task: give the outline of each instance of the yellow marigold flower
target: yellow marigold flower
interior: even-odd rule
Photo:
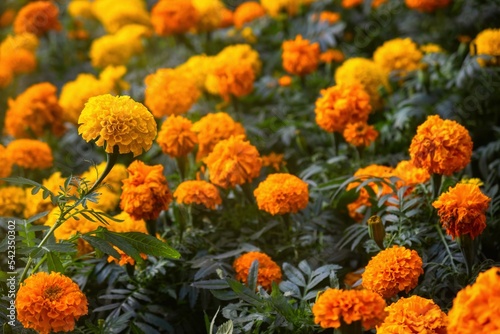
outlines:
[[[12,83],[14,75],[13,71],[12,70],[8,64],[1,62],[0,65],[0,88],[4,88],[8,86]],[[2,61],[2,58],[0,58],[0,61]]]
[[[269,166],[273,167],[276,171],[280,171],[281,167],[286,165],[286,161],[284,161],[284,154],[277,154],[273,152],[272,151],[269,155],[265,155],[261,157],[262,161],[262,166],[265,167]]]
[[[304,209],[308,204],[309,199],[308,184],[295,176],[287,173],[270,174],[265,180],[260,183],[258,187],[254,191],[254,195],[256,199],[259,209],[270,213],[271,215],[291,213],[296,213],[300,210]]]
[[[118,146],[119,152],[123,154],[131,152],[136,156],[145,151],[149,150],[157,133],[156,123],[152,114],[140,103],[134,101],[128,96],[115,97],[107,94],[90,98],[86,104],[79,118],[78,122],[80,125],[78,131],[87,142],[91,140],[97,139],[96,145],[101,146],[105,146],[105,151],[109,153],[113,153],[115,146]]]
[[[16,11],[15,10],[11,8],[7,8],[0,16],[0,28],[4,28],[10,26],[14,21],[16,15]]]
[[[485,29],[479,33],[471,44],[471,55],[483,55],[492,56],[492,59],[486,60],[482,59],[478,59],[480,65],[500,65],[500,29]]]
[[[157,141],[163,152],[172,157],[178,157],[185,156],[190,153],[198,142],[198,138],[196,134],[192,129],[193,125],[191,121],[181,116],[172,115],[168,117],[166,121],[164,121],[158,134]]]
[[[0,165],[0,178],[10,177],[12,170],[12,166],[13,164],[11,160],[9,155],[7,154],[7,150],[4,146],[0,144],[0,157],[2,157],[2,162]],[[2,181],[0,181],[1,185]]]
[[[147,230],[146,223],[143,219],[134,219],[131,215],[124,211],[112,217],[120,221],[109,220],[106,228],[111,231],[120,233],[127,232],[138,232],[148,234]]]
[[[386,307],[387,316],[384,321],[377,329],[377,333],[384,334],[397,334],[401,333],[416,334],[424,333],[429,334],[446,334],[447,315],[431,300],[414,295],[408,298],[401,298],[396,302]]]
[[[223,2],[219,0],[191,0],[193,5],[196,9],[199,15],[199,19],[197,22],[196,27],[198,32],[206,31],[210,31],[219,28],[222,22],[223,18],[223,12],[225,8]]]
[[[135,265],[135,260],[130,256],[125,253],[120,249],[114,246],[113,248],[120,254],[120,259],[117,259],[112,256],[108,256],[107,260],[109,263],[114,262],[119,265],[122,266],[129,264],[130,265]],[[143,253],[140,253],[141,258],[145,260],[147,259],[147,255]]]
[[[35,330],[42,334],[47,334],[62,331],[68,332],[73,330],[75,326],[75,322],[83,315],[88,314],[88,303],[86,297],[79,288],[70,278],[54,272],[49,274],[43,272],[39,272],[29,277],[23,282],[20,285],[15,302],[17,313],[17,318],[25,328],[30,328]]]
[[[468,235],[473,239],[482,233],[486,226],[486,217],[485,213],[488,208],[491,199],[482,193],[477,185],[473,184],[463,184],[459,183],[455,187],[451,188],[446,192],[441,194],[438,199],[433,203],[433,207],[438,209],[438,213],[441,223],[446,229],[447,233],[454,239],[463,235]]]
[[[36,84],[30,87],[18,96],[15,100],[9,99],[8,103],[9,107],[6,114],[5,125],[7,133],[17,138],[23,138],[35,136],[42,137],[48,128],[54,135],[59,136],[65,131],[62,119],[63,110],[59,103],[56,95],[57,87],[45,81],[44,83]]]
[[[343,132],[349,123],[366,122],[372,109],[370,102],[370,97],[360,84],[340,84],[321,91],[321,97],[316,100],[315,112],[316,116],[316,123],[324,130],[330,132]]]
[[[256,148],[247,141],[245,141],[244,136],[233,136],[228,139],[223,140],[216,144],[212,152],[204,160],[208,168],[210,175],[210,181],[216,185],[226,189],[230,188],[250,182],[260,174],[262,163],[259,153]]]
[[[235,121],[226,113],[221,112],[213,114],[211,113],[203,117],[198,121],[193,124],[192,130],[197,134],[199,145],[197,156],[197,160],[200,160],[205,157],[210,153],[211,153],[216,144],[222,140],[230,138],[232,136],[245,135],[245,129],[240,123]]]
[[[314,72],[318,66],[320,54],[320,47],[318,43],[310,43],[308,39],[303,39],[301,35],[298,35],[295,40],[284,41],[282,46],[283,50],[282,57],[282,64],[284,69],[291,74],[303,76]]]
[[[420,47],[420,51],[424,53],[424,54],[437,53],[443,53],[444,51],[440,45],[432,43],[428,43],[421,46]]]
[[[363,3],[363,0],[342,0],[341,4],[343,8],[352,8],[357,6]]]
[[[196,82],[179,70],[171,69],[159,69],[153,74],[148,75],[145,79],[146,88],[145,93],[145,104],[151,111],[155,117],[160,118],[164,116],[174,115],[178,115],[186,113],[198,99],[200,95]]]
[[[10,69],[11,74],[29,73],[35,70],[37,63],[35,52],[38,46],[38,39],[34,34],[28,33],[23,33],[15,36],[10,35],[5,38],[0,45],[0,60],[2,67]]]
[[[53,163],[53,158],[52,151],[49,145],[41,141],[29,139],[17,139],[8,144],[6,152],[11,162],[25,169],[44,169],[52,167]]]
[[[498,306],[500,302],[500,267],[494,267],[479,274],[475,283],[466,287],[459,291],[453,302],[453,305],[448,314],[448,321],[447,332],[450,334],[491,333],[497,333],[500,329],[500,319],[498,316]]]
[[[403,181],[406,186],[412,187],[418,184],[422,184],[430,180],[430,176],[429,172],[425,169],[416,167],[410,160],[405,160],[398,163],[394,170],[394,176],[399,177]]]
[[[337,84],[344,83],[348,84],[356,82],[361,84],[370,97],[370,102],[374,111],[381,108],[383,104],[382,100],[378,91],[381,86],[389,90],[389,86],[387,76],[381,68],[376,63],[371,60],[363,58],[350,58],[343,63],[335,72],[335,80]]]
[[[235,11],[233,19],[235,27],[241,28],[247,23],[254,21],[254,20],[263,16],[267,13],[266,12],[262,5],[257,2],[249,1],[250,2],[245,2],[238,6]]]
[[[373,55],[374,62],[382,68],[385,72],[389,73],[393,71],[402,76],[406,75],[409,72],[419,69],[421,66],[420,62],[423,56],[417,45],[409,38],[397,38],[385,42],[384,44],[376,49]]]
[[[289,75],[285,75],[281,77],[280,77],[278,81],[279,85],[282,87],[289,87],[292,83],[292,77],[288,76]]]
[[[388,248],[380,252],[369,261],[362,276],[362,283],[364,288],[376,292],[386,299],[393,297],[399,292],[404,290],[407,293],[417,286],[419,276],[423,273],[422,264],[422,260],[416,251],[395,245],[391,248]]]
[[[317,0],[260,0],[261,4],[269,15],[276,18],[283,12],[286,12],[288,15],[293,16],[297,15],[302,5],[309,5]]]
[[[330,49],[320,54],[320,62],[325,63],[329,63],[327,64],[334,62],[339,63],[343,61],[344,61],[344,55],[341,50]]]
[[[362,147],[360,146],[368,147],[371,143],[375,141],[379,134],[377,130],[372,126],[364,122],[357,122],[355,123],[351,123],[347,124],[343,132],[343,136],[347,143],[349,143],[357,147]]]
[[[455,121],[451,120],[443,120],[438,115],[428,116],[426,121],[417,128],[417,133],[413,138],[409,150],[413,165],[418,167],[425,168],[429,173],[434,174],[450,175],[464,168],[469,164],[472,154],[473,143],[467,129]]]
[[[247,285],[248,279],[248,274],[251,266],[254,261],[258,261],[257,285],[261,286],[268,291],[271,290],[273,281],[277,284],[281,283],[282,276],[281,269],[267,254],[259,252],[250,252],[240,256],[234,261],[233,266],[236,273],[236,279]]]
[[[20,34],[28,32],[38,36],[42,36],[50,30],[61,30],[61,25],[58,18],[59,12],[58,7],[51,1],[35,1],[28,4],[21,8],[16,17],[14,23],[14,31],[16,34]]]
[[[255,50],[248,44],[236,44],[225,47],[215,58],[216,67],[215,65],[214,68],[217,68],[222,65],[227,64],[240,64],[246,63],[250,64],[253,70],[256,77],[260,74],[261,69],[262,65],[260,58],[259,53]]]
[[[319,14],[318,19],[321,22],[326,22],[330,25],[332,25],[340,21],[341,17],[340,13],[336,12],[328,11],[323,11]]]
[[[71,17],[76,18],[93,18],[94,16],[92,10],[92,2],[88,0],[71,0],[71,1],[68,5],[67,9]]]
[[[157,219],[161,211],[167,209],[172,199],[172,195],[168,187],[167,182],[163,173],[163,166],[159,165],[149,166],[136,159],[128,168],[129,176],[123,183],[120,207],[134,219],[138,220],[142,219],[149,220]]]
[[[14,35],[9,35],[4,39],[0,45],[0,54],[5,54],[6,55],[21,49],[26,50],[34,53],[37,49],[39,44],[39,41],[36,35],[31,33],[25,32],[27,33],[23,33]]]
[[[175,68],[180,73],[182,73],[189,78],[195,83],[197,87],[200,91],[204,90],[207,76],[212,70],[212,62],[214,61],[214,57],[203,55],[196,55],[191,57],[184,63]]]
[[[192,180],[190,181],[185,181],[180,184],[176,190],[173,195],[177,202],[187,205],[196,204],[202,205],[209,209],[215,210],[217,205],[222,204],[222,200],[219,193],[218,189],[212,184],[206,181],[202,180]]]
[[[252,27],[248,26],[246,27],[244,27],[241,31],[241,36],[243,37],[246,42],[252,44],[257,42],[257,37],[254,33]]]
[[[423,12],[432,12],[436,10],[436,9],[443,8],[447,6],[451,3],[451,0],[405,0],[405,2],[408,8],[417,10]]]
[[[167,36],[177,34],[182,34],[187,32],[196,26],[199,16],[197,11],[190,0],[161,0],[152,8],[151,15],[151,22],[157,34],[161,36]]]
[[[130,25],[140,25],[146,27],[150,27],[150,18],[147,10],[145,1],[141,0],[122,0],[118,2],[114,0],[97,0],[92,2],[92,11],[94,15],[103,25],[108,33],[115,33],[125,26]]]
[[[342,290],[330,288],[320,294],[312,308],[315,323],[320,325],[323,328],[339,328],[343,322],[350,324],[356,321],[361,321],[363,326],[367,330],[373,328],[382,322],[386,314],[384,310],[386,303],[384,299],[379,295],[371,291],[363,290]]]
[[[246,96],[252,92],[255,79],[255,75],[251,65],[247,63],[237,65],[236,64],[220,67],[211,74],[207,80],[213,80],[213,82],[217,87],[216,92],[227,101],[229,101],[231,96],[240,97]]]
[[[0,188],[0,217],[20,217],[24,210],[26,199],[25,191],[23,188],[14,186],[9,186]]]
[[[479,178],[469,178],[465,176],[460,180],[460,182],[458,183],[465,184],[471,184],[476,185],[479,187],[483,186],[484,184],[484,182]]]

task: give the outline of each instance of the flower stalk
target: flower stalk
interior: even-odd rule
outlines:
[[[459,246],[465,261],[466,269],[468,277],[471,277],[472,273],[472,268],[475,262],[476,256],[476,244],[472,238],[467,234],[463,234],[457,238],[457,242]]]

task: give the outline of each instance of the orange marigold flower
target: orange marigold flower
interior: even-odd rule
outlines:
[[[340,13],[336,12],[328,11],[322,11],[319,15],[319,21],[322,22],[326,22],[330,25],[332,25],[338,22],[341,18],[341,17]]]
[[[437,209],[441,224],[445,227],[448,234],[454,239],[463,235],[468,235],[473,239],[482,233],[486,226],[486,217],[485,213],[488,208],[491,199],[482,193],[477,185],[473,184],[457,184],[455,187],[451,188],[446,192],[440,195],[438,199],[433,203],[433,207]]]
[[[342,290],[330,288],[320,294],[312,308],[315,323],[320,325],[323,328],[339,328],[341,325],[341,321],[350,324],[356,321],[361,321],[363,326],[367,330],[373,328],[382,322],[386,314],[384,310],[386,306],[386,302],[379,294],[366,290]]]
[[[362,146],[366,147],[370,145],[371,143],[375,141],[379,134],[377,130],[372,126],[364,122],[358,122],[352,123],[347,124],[343,132],[343,136],[346,142],[358,147]]]
[[[273,167],[276,171],[280,171],[281,167],[286,165],[286,161],[284,161],[284,154],[277,154],[273,152],[272,151],[269,155],[265,155],[261,157],[262,161],[262,166],[265,167],[269,166]]]
[[[3,178],[8,177],[11,175],[13,162],[12,163],[10,156],[6,153],[8,152],[6,148],[2,145],[0,143],[0,157],[2,157],[2,162],[0,165],[0,178]],[[1,183],[3,181],[0,181],[0,185]]]
[[[362,272],[364,271],[364,267],[353,272],[350,272],[345,275],[343,282],[349,289],[362,290],[363,288],[362,283],[361,285]]]
[[[449,334],[491,333],[497,333],[500,329],[500,319],[498,316],[498,310],[500,303],[500,267],[494,267],[479,274],[475,283],[466,287],[459,291],[453,302],[453,305],[448,314],[448,323],[447,330]]]
[[[57,87],[45,81],[44,83],[36,84],[30,87],[21,94],[14,100],[8,99],[9,108],[6,115],[5,124],[7,133],[17,138],[23,138],[35,136],[40,137],[44,135],[46,129],[49,129],[54,135],[59,136],[65,131],[62,119],[63,111],[62,107],[59,105],[57,95],[56,97]]]
[[[352,8],[357,6],[363,3],[363,0],[342,0],[341,5],[345,8]]]
[[[479,33],[471,44],[471,55],[482,55],[491,56],[491,59],[477,59],[481,66],[490,65],[500,65],[500,29],[485,29]]]
[[[472,154],[473,143],[467,129],[455,121],[449,120],[442,120],[438,115],[428,116],[426,121],[417,128],[417,133],[413,138],[409,149],[413,165],[418,167],[425,168],[429,173],[434,174],[450,175],[464,168],[469,164]]]
[[[220,27],[223,19],[223,14],[225,7],[221,0],[191,0],[199,15],[199,19],[197,22],[196,28],[198,32],[205,31],[211,31]]]
[[[272,282],[281,283],[282,275],[281,269],[267,254],[259,252],[250,252],[240,256],[234,261],[233,266],[236,273],[236,279],[246,284],[248,281],[248,274],[251,266],[254,261],[258,261],[258,267],[257,284],[265,289],[269,291],[272,287]]]
[[[49,145],[41,141],[29,139],[18,139],[9,143],[7,147],[7,154],[12,163],[26,169],[44,169],[52,167],[53,163],[53,158],[52,151]]]
[[[161,0],[152,8],[151,15],[151,22],[157,34],[161,36],[167,36],[175,34],[182,34],[187,32],[197,25],[198,13],[190,0]]]
[[[20,286],[15,302],[17,313],[17,319],[22,323],[25,328],[30,328],[35,330],[42,334],[47,334],[62,331],[68,332],[73,330],[75,326],[75,321],[88,313],[88,303],[86,297],[79,288],[70,278],[54,272],[49,274],[43,272],[39,272],[27,278]]]
[[[330,49],[320,54],[320,61],[323,63],[328,63],[336,62],[340,63],[340,62],[344,61],[345,57],[341,50]]]
[[[219,28],[226,28],[232,26],[234,23],[234,12],[226,8],[225,7],[222,11],[221,16],[222,18],[220,24],[219,23]]]
[[[260,3],[252,1],[242,3],[242,4],[237,7],[234,13],[234,25],[238,28],[242,28],[245,24],[250,22],[265,15],[266,11],[265,10]]]
[[[429,334],[446,334],[447,315],[431,300],[414,295],[408,298],[402,298],[397,301],[386,308],[387,315],[383,323],[377,329],[377,333],[384,334],[397,334],[401,333],[416,334],[424,333]]]
[[[388,248],[380,252],[369,261],[362,276],[362,283],[364,288],[376,292],[386,299],[391,298],[399,292],[404,290],[407,293],[418,285],[419,276],[423,273],[422,264],[422,260],[416,251],[395,245],[391,248]]]
[[[370,103],[370,97],[360,84],[340,84],[321,91],[321,97],[316,100],[316,105],[315,110],[317,123],[320,127],[329,132],[343,132],[348,123],[366,122],[372,109]]]
[[[135,265],[135,260],[120,249],[116,247],[112,247],[120,254],[120,259],[118,259],[112,256],[108,256],[107,260],[109,263],[114,262],[119,265],[122,266],[129,264],[130,265]],[[143,253],[140,253],[140,255],[143,260],[147,260],[147,255]]]
[[[61,30],[61,25],[58,19],[59,11],[57,6],[51,1],[35,1],[28,4],[21,8],[16,17],[14,23],[14,32],[17,34],[27,33],[32,33],[40,37],[50,30]]]
[[[387,2],[387,0],[373,0],[371,4],[372,8],[377,8],[383,4]]]
[[[308,205],[309,197],[308,187],[307,183],[295,176],[287,173],[270,174],[265,180],[260,183],[258,187],[254,191],[254,193],[259,209],[274,215],[278,214],[295,213],[303,209]]]
[[[227,113],[220,112],[214,114],[210,113],[203,117],[198,121],[194,123],[192,129],[198,135],[199,149],[197,155],[197,160],[200,160],[210,154],[217,143],[232,136],[245,135],[245,129],[240,123],[233,120]]]
[[[217,82],[217,93],[222,96],[224,100],[229,101],[231,96],[240,97],[246,96],[252,92],[255,79],[255,75],[251,65],[247,63],[241,64],[230,64],[226,66],[222,66],[215,70],[209,78]]]
[[[180,184],[179,185],[173,195],[177,202],[187,205],[196,204],[202,205],[210,209],[215,210],[217,205],[222,204],[222,200],[219,193],[218,189],[212,184],[206,181],[202,180],[191,180],[189,181],[185,181]]]
[[[285,75],[281,77],[280,77],[278,81],[279,85],[282,87],[289,87],[292,83],[292,77],[288,76],[289,75]]]
[[[175,68],[177,70],[192,79],[195,83],[197,87],[200,92],[205,89],[205,85],[206,79],[209,74],[212,70],[213,65],[212,63],[215,57],[211,56],[207,56],[203,54],[204,55],[196,55],[192,56],[184,63]]]
[[[145,106],[133,100],[128,96],[123,96],[117,97],[106,94],[90,98],[81,113],[78,122],[80,125],[78,131],[87,142],[96,139],[96,145],[101,146],[105,146],[105,151],[112,154],[116,145],[122,155],[131,152],[136,156],[145,151],[149,150],[157,133],[157,127],[154,118]]]
[[[233,136],[228,139],[220,141],[209,155],[204,160],[208,168],[210,175],[210,181],[216,185],[226,189],[249,182],[253,179],[259,176],[262,163],[259,153],[256,148],[247,141],[245,141],[243,136]]]
[[[22,214],[25,206],[26,200],[25,190],[23,188],[14,186],[0,187],[0,217],[20,217]]]
[[[120,207],[132,217],[137,220],[141,219],[148,220],[157,219],[161,211],[167,209],[172,199],[172,195],[170,191],[165,177],[163,174],[163,165],[148,166],[139,160],[135,160],[128,168],[129,176],[123,183]]]
[[[405,2],[408,8],[417,10],[423,12],[432,12],[436,10],[436,9],[443,8],[447,6],[451,3],[452,0],[405,0]]]
[[[0,16],[0,28],[3,28],[11,25],[14,21],[16,15],[16,11],[15,10],[11,8],[7,8]]]
[[[418,184],[422,184],[430,180],[430,175],[426,169],[417,167],[409,160],[405,160],[398,163],[394,170],[394,176],[399,177],[404,183],[406,186],[413,187]]]
[[[2,60],[2,58],[0,58],[1,63],[0,64],[0,88],[4,88],[10,85],[11,84],[13,80],[14,74],[12,70],[8,64],[5,64]]]
[[[374,62],[387,73],[394,71],[400,76],[404,76],[409,72],[419,69],[421,66],[420,62],[423,56],[417,45],[409,38],[397,38],[385,42],[384,44],[376,49],[373,55]]]
[[[318,43],[313,43],[311,44],[309,40],[303,39],[301,35],[298,35],[295,40],[284,41],[282,46],[283,50],[282,57],[283,67],[288,73],[301,76],[309,74],[315,71],[318,67],[320,52],[320,47]]]
[[[193,125],[191,121],[181,116],[172,115],[168,117],[166,121],[164,121],[158,134],[157,141],[164,153],[172,157],[178,157],[185,156],[193,150],[198,141],[197,135],[192,129]]]

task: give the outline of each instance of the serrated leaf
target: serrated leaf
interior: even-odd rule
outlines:
[[[54,253],[50,252],[46,253],[46,254],[48,270],[50,272],[52,271],[62,273],[64,272],[64,268],[60,259],[58,255]]]
[[[302,260],[298,265],[299,269],[307,275],[307,276],[311,276],[312,271],[309,265],[306,260]]]
[[[84,234],[80,236],[82,237],[81,238],[86,241],[93,247],[98,250],[104,253],[112,256],[117,259],[121,258],[120,254],[115,250],[109,242],[98,237],[91,236],[91,235]]]
[[[296,268],[288,263],[284,262],[286,263],[283,263],[283,270],[286,276],[290,281],[299,286],[304,287],[306,286],[306,282],[304,277],[302,273]]]
[[[232,320],[228,320],[228,321],[221,325],[218,329],[216,333],[217,334],[232,334],[234,328]]]
[[[136,247],[129,243],[127,238],[125,238],[119,233],[111,232],[105,229],[102,229],[102,236],[105,240],[109,242],[121,250],[126,254],[130,256],[137,262],[143,261],[141,257],[140,258],[140,253]]]
[[[32,216],[25,220],[28,224],[33,222],[44,217],[48,215],[50,211],[45,211],[43,212],[42,212]]]
[[[291,296],[301,299],[301,293],[299,287],[293,283],[289,281],[282,281],[279,285],[280,290],[284,293],[286,294],[287,292],[291,294]]]
[[[179,252],[169,246],[164,242],[152,236],[143,233],[135,232],[131,232],[119,233],[107,231],[106,230],[105,235],[113,235],[119,238],[135,248],[139,252],[154,256],[158,256],[173,259],[179,259],[181,255]]]

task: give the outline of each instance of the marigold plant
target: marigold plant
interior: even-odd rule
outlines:
[[[409,72],[419,69],[421,65],[420,62],[423,56],[417,45],[409,38],[397,38],[384,42],[384,44],[376,49],[373,55],[374,60],[386,73],[394,72],[400,76],[404,76]]]
[[[176,67],[176,71],[177,70],[190,78],[195,83],[197,87],[200,92],[204,90],[207,76],[213,71],[213,62],[215,58],[214,56],[200,55],[194,55],[189,58],[186,62]]]
[[[230,101],[231,96],[238,97],[246,96],[252,92],[255,79],[255,75],[251,65],[247,63],[241,64],[230,64],[218,68],[207,77],[206,87],[211,93],[215,92],[221,96],[227,101]]]
[[[282,47],[283,51],[282,56],[282,61],[283,67],[288,73],[301,76],[309,74],[316,71],[319,63],[320,51],[320,47],[318,43],[311,43],[308,39],[303,39],[301,35],[298,35],[294,40],[284,41]]]
[[[423,168],[416,167],[410,160],[404,160],[399,162],[394,169],[394,176],[400,178],[402,182],[397,183],[398,187],[404,185],[409,187],[408,192],[412,191],[416,185],[425,183],[429,181],[431,177],[427,170]]]
[[[2,163],[0,165],[0,178],[4,178],[10,176],[10,175],[12,171],[12,166],[13,164],[10,158],[7,153],[7,149],[1,144],[0,145],[0,155],[3,159]],[[1,185],[2,181],[0,181]]]
[[[119,259],[116,258],[112,256],[108,256],[107,260],[109,263],[113,262],[121,266],[128,265],[126,264],[133,266],[135,265],[135,260],[124,252],[116,247],[114,247],[117,252],[119,253],[120,257]],[[147,255],[143,253],[139,254],[143,260],[147,260]]]
[[[26,169],[44,169],[52,167],[53,163],[53,157],[52,150],[48,144],[39,140],[25,139],[18,139],[9,143],[7,147],[6,152],[9,158],[8,159],[14,164]]]
[[[433,12],[438,9],[446,7],[453,1],[451,0],[405,0],[406,5],[408,8],[417,10],[423,12]]]
[[[207,31],[211,31],[215,29],[220,27],[223,19],[223,13],[225,8],[223,2],[219,0],[192,0],[193,5],[198,13],[199,15],[199,20],[197,21],[196,28],[197,32]]]
[[[157,34],[161,36],[167,36],[177,34],[182,34],[187,32],[196,26],[199,16],[197,11],[191,1],[181,0],[161,0],[154,5],[151,11],[151,22]]]
[[[195,204],[202,205],[209,209],[215,210],[218,205],[222,204],[222,200],[220,196],[219,191],[214,185],[206,181],[202,180],[190,180],[183,182],[178,186],[173,195],[177,203],[188,205]]]
[[[126,212],[127,211],[123,211],[113,216],[114,220],[108,220],[108,225],[105,227],[111,231],[120,233],[127,232],[133,232],[148,233],[145,220],[143,219],[137,219],[132,215]]]
[[[164,153],[172,157],[178,157],[185,156],[192,151],[198,142],[198,138],[196,134],[192,129],[193,123],[185,117],[172,115],[167,118],[163,123],[159,132],[156,140]]]
[[[249,2],[245,2],[238,6],[234,12],[234,16],[233,18],[235,27],[242,28],[245,24],[265,15],[266,11],[258,2],[250,1]]]
[[[347,9],[355,7],[363,3],[363,0],[342,0],[341,4],[342,6],[343,7]]]
[[[372,126],[364,122],[357,122],[353,123],[348,123],[343,131],[343,136],[347,143],[351,144],[357,147],[366,147],[376,140],[379,134],[377,130]]]
[[[477,59],[481,66],[488,65],[500,65],[500,29],[485,29],[479,33],[471,44],[471,54],[476,55],[484,55],[491,56],[491,59],[487,60],[481,59]]]
[[[336,12],[328,11],[323,11],[315,18],[317,19],[321,22],[326,22],[330,25],[337,23],[339,20],[340,22],[341,17],[340,13]]]
[[[13,186],[0,187],[0,217],[21,217],[25,207],[26,199],[25,191],[24,188]]]
[[[0,59],[1,67],[4,71],[8,71],[8,75],[10,75],[11,79],[13,74],[29,73],[34,71],[37,65],[36,53],[39,43],[38,38],[33,33],[24,33],[16,35],[8,35],[0,44]]]
[[[127,25],[141,25],[146,27],[150,27],[150,17],[146,7],[146,3],[141,0],[123,0],[119,2],[112,0],[96,0],[92,2],[92,11],[94,16],[101,22],[108,33],[115,33]]]
[[[51,1],[36,1],[26,4],[18,13],[14,22],[14,32],[17,34],[27,33],[26,32],[41,36],[51,30],[61,30],[61,25],[58,18],[59,12],[58,7]]]
[[[284,154],[279,154],[272,152],[270,154],[261,156],[262,162],[262,166],[264,167],[268,167],[268,166],[272,167],[275,171],[280,171],[282,167],[286,165],[286,161],[284,161]]]
[[[340,63],[344,61],[345,57],[342,51],[334,49],[329,49],[320,54],[320,62],[328,64],[333,63]]]
[[[248,281],[248,274],[251,266],[254,261],[258,261],[258,265],[257,284],[267,290],[271,290],[273,282],[280,283],[282,278],[282,274],[281,269],[267,254],[259,252],[250,252],[240,256],[234,261],[233,266],[236,273],[236,279],[246,284]]]

